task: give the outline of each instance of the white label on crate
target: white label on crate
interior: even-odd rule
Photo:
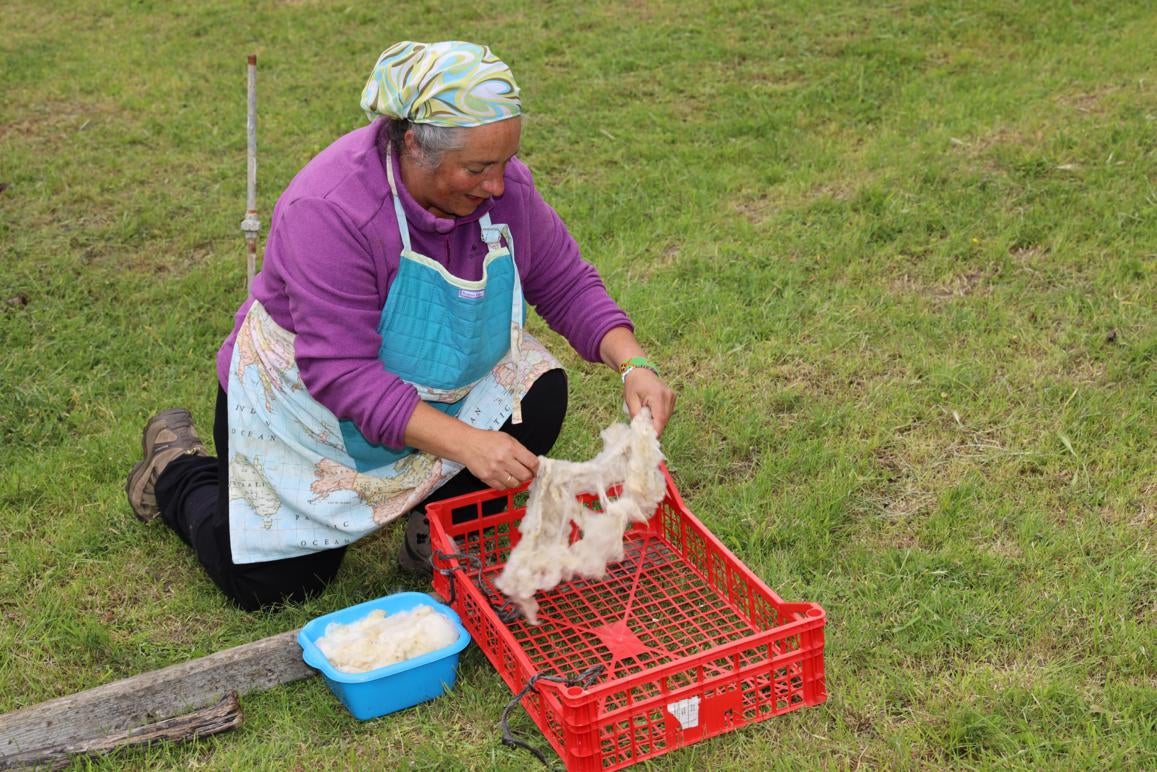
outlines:
[[[679,722],[683,731],[692,728],[697,727],[699,723],[699,709],[700,697],[696,696],[668,704],[667,709]]]

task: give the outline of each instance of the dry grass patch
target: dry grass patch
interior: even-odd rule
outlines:
[[[1120,90],[1120,86],[1104,84],[1092,90],[1058,94],[1054,99],[1059,106],[1085,114],[1102,115],[1107,111],[1104,103],[1109,96]]]

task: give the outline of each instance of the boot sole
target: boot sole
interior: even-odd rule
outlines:
[[[126,495],[135,516],[143,522],[149,522],[159,516],[159,509],[155,504],[155,495],[147,491],[148,468],[143,460],[134,465],[125,486]],[[152,498],[154,503],[150,506],[144,502],[146,496]],[[138,508],[138,503],[142,503],[144,505]]]
[[[416,514],[412,512],[407,514],[407,520],[397,558],[399,566],[406,572],[422,577],[432,577],[433,568],[430,556],[423,556],[411,543],[411,519]],[[426,524],[424,535],[427,546],[431,548],[428,526]],[[413,534],[414,538],[417,539],[417,534]]]
[[[408,544],[403,543],[396,558],[400,568],[413,575],[421,577],[431,577],[433,572],[433,567],[431,561],[413,554]]]

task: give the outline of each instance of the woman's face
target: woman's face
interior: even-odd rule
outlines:
[[[488,198],[501,196],[504,191],[504,174],[507,163],[518,152],[521,129],[521,117],[517,117],[461,131],[464,141],[462,148],[446,151],[436,168],[416,163],[404,165],[405,182],[411,194],[419,204],[436,216],[447,218],[468,216]],[[412,158],[421,156],[411,133],[407,132],[405,138],[408,154]]]

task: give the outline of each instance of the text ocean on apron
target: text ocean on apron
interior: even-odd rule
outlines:
[[[462,465],[409,448],[396,451],[370,443],[351,421],[340,420],[308,394],[293,357],[294,335],[277,325],[259,301],[254,301],[238,333],[228,376],[230,525],[233,558],[236,563],[264,562],[346,545],[408,511],[462,469]],[[487,251],[480,280],[460,280],[431,258],[414,252],[394,177],[391,151],[386,151],[386,169],[402,244],[401,260],[378,324],[382,340],[379,357],[385,368],[415,387],[422,400],[474,427],[496,430],[510,417],[519,422],[518,400],[541,373],[561,365],[533,337],[523,332],[524,304],[509,227],[491,223],[488,213],[478,220]]]

